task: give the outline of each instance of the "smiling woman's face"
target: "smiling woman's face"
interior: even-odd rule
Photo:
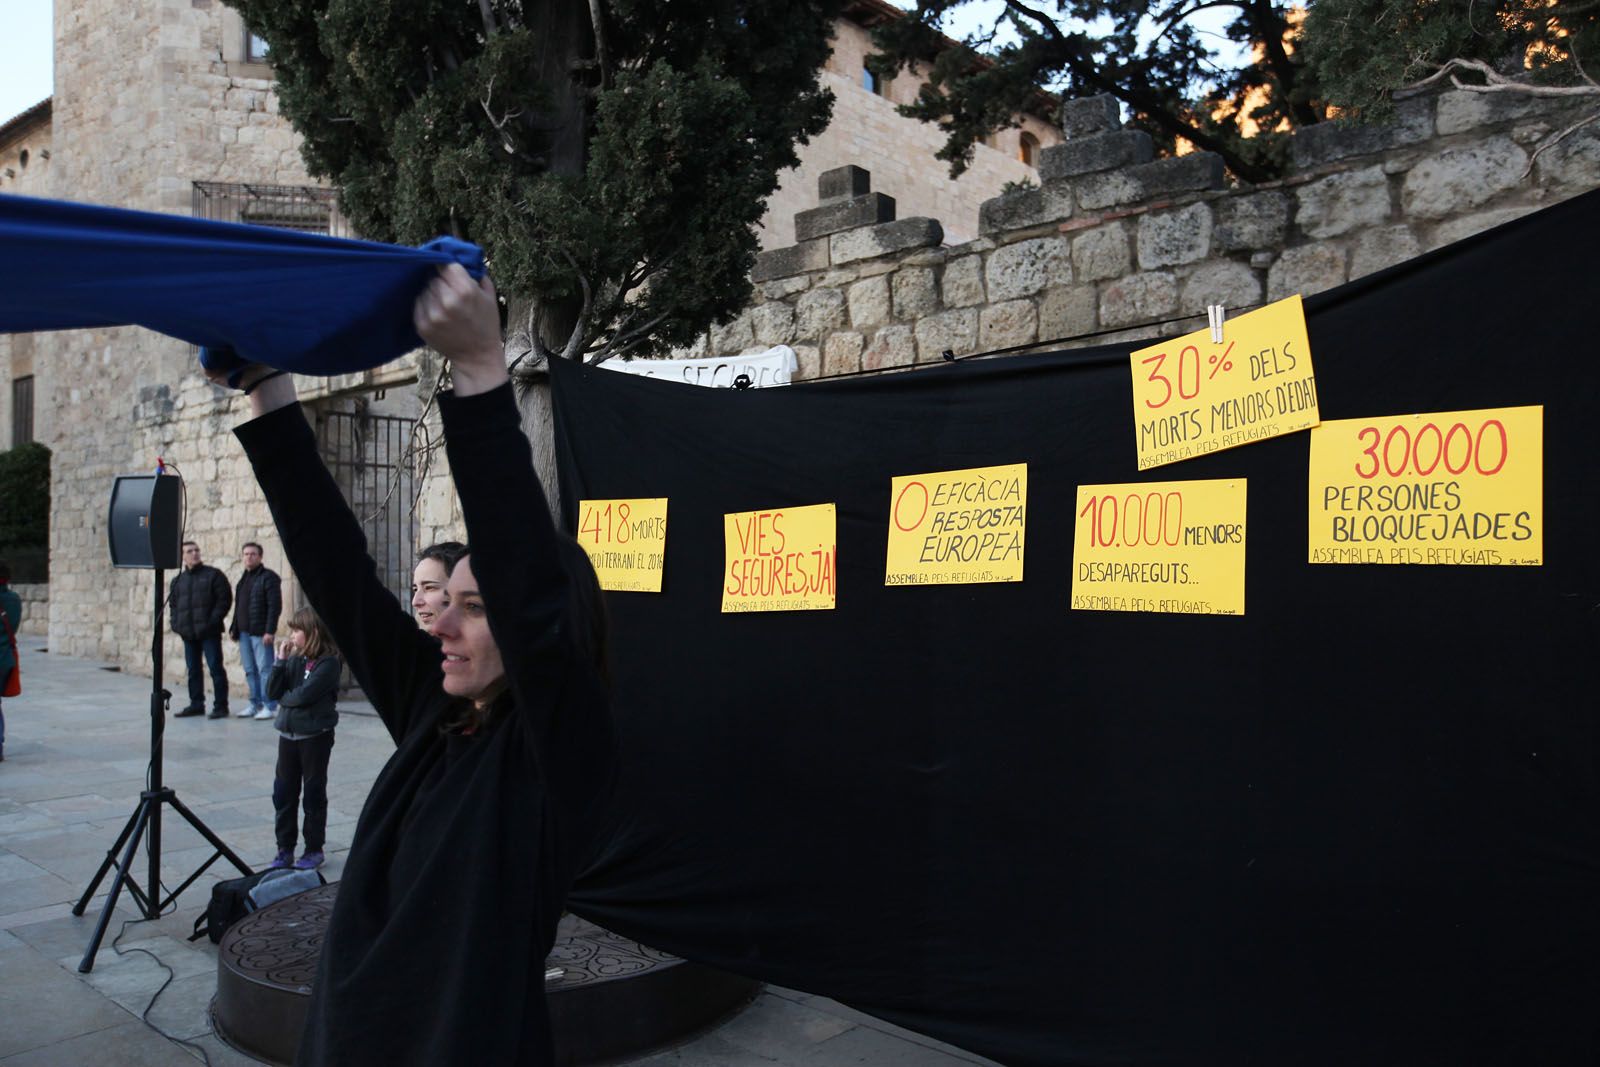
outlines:
[[[448,576],[442,563],[433,559],[424,559],[416,565],[413,575],[411,601],[418,624],[432,634],[434,622],[442,608]]]
[[[433,633],[440,639],[444,692],[482,703],[502,689],[505,672],[502,657],[490,630],[484,605],[466,556],[451,571],[445,604],[434,621]]]

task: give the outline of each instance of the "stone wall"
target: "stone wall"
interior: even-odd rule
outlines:
[[[1153,162],[1148,141],[1121,128],[1105,100],[1074,102],[1062,113],[1069,140],[1040,152],[1037,188],[973,204],[939,191],[943,165],[904,167],[898,141],[829,142],[829,169],[811,172],[828,201],[790,209],[793,243],[763,253],[757,269],[758,293],[744,314],[711,334],[695,354],[730,354],[787,342],[800,354],[801,377],[898,366],[1022,344],[1044,347],[1174,330],[1143,326],[1220,301],[1238,309],[1291,291],[1314,292],[1600,184],[1600,134],[1592,126],[1528,165],[1534,143],[1567,122],[1559,106],[1450,93],[1408,104],[1398,125],[1384,130],[1317,129],[1298,135],[1294,176],[1264,188],[1226,188],[1217,161],[1204,154]],[[54,450],[48,639],[52,652],[103,660],[140,674],[148,669],[150,572],[112,569],[105,544],[105,509],[113,476],[152,469],[158,456],[178,465],[188,484],[187,532],[234,579],[243,540],[262,541],[268,565],[285,572],[280,545],[231,431],[247,404],[201,381],[189,346],[138,330],[114,329],[0,338],[0,404],[8,409],[12,376],[28,368],[35,378],[35,436]],[[29,167],[23,192],[186,214],[195,181],[308,185],[294,134],[278,113],[268,69],[243,62],[243,25],[219,0],[79,0],[56,6],[56,79],[47,168]],[[425,400],[436,370],[420,355],[375,372],[317,383],[312,399],[327,403],[385,388],[416,406]],[[461,536],[460,514],[438,451],[419,501],[420,542]],[[851,81],[855,105],[890,116],[898,79],[885,99],[858,91],[842,49],[832,76]],[[529,436],[548,447],[548,405],[527,404]],[[181,681],[181,648],[168,639],[169,683]],[[830,166],[853,157],[877,174]],[[437,441],[437,418],[423,424]]]
[[[1148,136],[1120,128],[1116,103],[1106,96],[1069,102],[1062,111],[1066,143],[1042,150],[1040,188],[1003,195],[981,206],[977,239],[945,245],[941,221],[927,217],[894,219],[871,201],[866,171],[848,167],[821,177],[819,206],[796,215],[798,244],[762,253],[756,268],[757,296],[735,322],[713,331],[702,351],[724,356],[786,343],[796,348],[803,378],[888,368],[1019,346],[1054,348],[1185,332],[1196,324],[1172,322],[1217,302],[1238,310],[1296,293],[1317,293],[1600,185],[1600,122],[1535,156],[1537,146],[1578,114],[1570,104],[1451,91],[1406,101],[1393,125],[1381,127],[1318,126],[1296,134],[1292,175],[1255,188],[1226,185],[1220,159],[1206,152],[1155,161]]]
[[[17,593],[22,603],[22,617],[18,630],[18,636],[39,637],[47,636],[49,616],[49,585],[45,583],[20,583],[14,582],[9,584],[13,592]]]
[[[52,148],[51,104],[47,101],[9,119],[0,130],[0,195],[50,196]],[[35,375],[35,338],[31,335],[0,335],[0,450],[11,447],[15,413],[12,409],[11,383],[16,379]],[[34,437],[41,441],[50,424],[49,413],[41,411],[37,400],[34,407]],[[15,256],[24,254],[17,249],[0,249],[0,255]]]
[[[210,562],[238,577],[237,547],[246,539],[263,542],[267,564],[286,573],[291,599],[296,593],[255,484],[230,432],[246,411],[244,400],[215,390],[196,375],[191,347],[141,330],[113,329],[0,337],[0,430],[9,442],[11,380],[20,373],[34,375],[34,436],[53,449],[50,646],[59,653],[105,660],[137,673],[148,669],[150,574],[111,568],[105,543],[105,509],[112,477],[151,469],[160,456],[185,474],[189,497],[186,528]],[[56,4],[54,90],[47,122],[23,123],[31,143],[48,146],[47,167],[33,149],[28,168],[0,190],[189,215],[195,182],[310,186],[290,124],[279,115],[270,66],[245,61],[245,26],[221,0],[77,0]],[[973,176],[951,184],[932,155],[936,134],[893,113],[893,103],[915,92],[916,76],[894,79],[885,99],[862,90],[858,74],[868,39],[859,25],[843,23],[828,78],[841,99],[841,122],[806,150],[797,186],[806,197],[817,172],[860,152],[913,161],[912,141],[928,163],[881,169],[882,183],[916,209],[970,216],[984,197],[1035,172],[1011,157],[1015,144],[980,149]],[[368,396],[382,386],[396,394],[426,393],[434,374],[415,357],[376,372],[314,385],[316,398]],[[441,450],[433,458],[418,509],[421,542],[461,536],[460,518]],[[530,407],[530,436],[548,444],[547,407]],[[181,673],[180,645],[168,638],[169,675]],[[1044,144],[1060,139],[1048,124],[1029,119]],[[785,230],[797,204],[779,210]],[[225,653],[236,682],[236,653]],[[437,418],[425,424],[437,440]],[[411,411],[427,399],[413,394]]]

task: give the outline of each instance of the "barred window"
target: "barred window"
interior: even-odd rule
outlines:
[[[337,195],[334,190],[319,187],[270,185],[251,183],[194,182],[191,213],[196,217],[223,221],[247,223],[283,229],[350,237],[348,225],[338,210]]]

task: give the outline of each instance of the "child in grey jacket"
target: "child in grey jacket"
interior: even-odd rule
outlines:
[[[278,644],[278,657],[266,685],[269,697],[279,702],[274,724],[280,736],[273,792],[277,854],[268,867],[309,870],[323,865],[327,808],[327,774],[337,721],[336,698],[341,671],[337,650],[320,619],[310,607],[300,608],[289,621],[289,637]],[[303,835],[305,850],[297,861],[294,856],[296,841],[296,816],[303,791],[304,813]]]

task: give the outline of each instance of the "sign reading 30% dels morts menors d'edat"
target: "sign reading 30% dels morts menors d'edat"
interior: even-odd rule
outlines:
[[[1321,422],[1302,301],[1297,295],[1225,321],[1220,344],[1211,330],[1201,330],[1130,353],[1138,466],[1142,470],[1310,428]]]

